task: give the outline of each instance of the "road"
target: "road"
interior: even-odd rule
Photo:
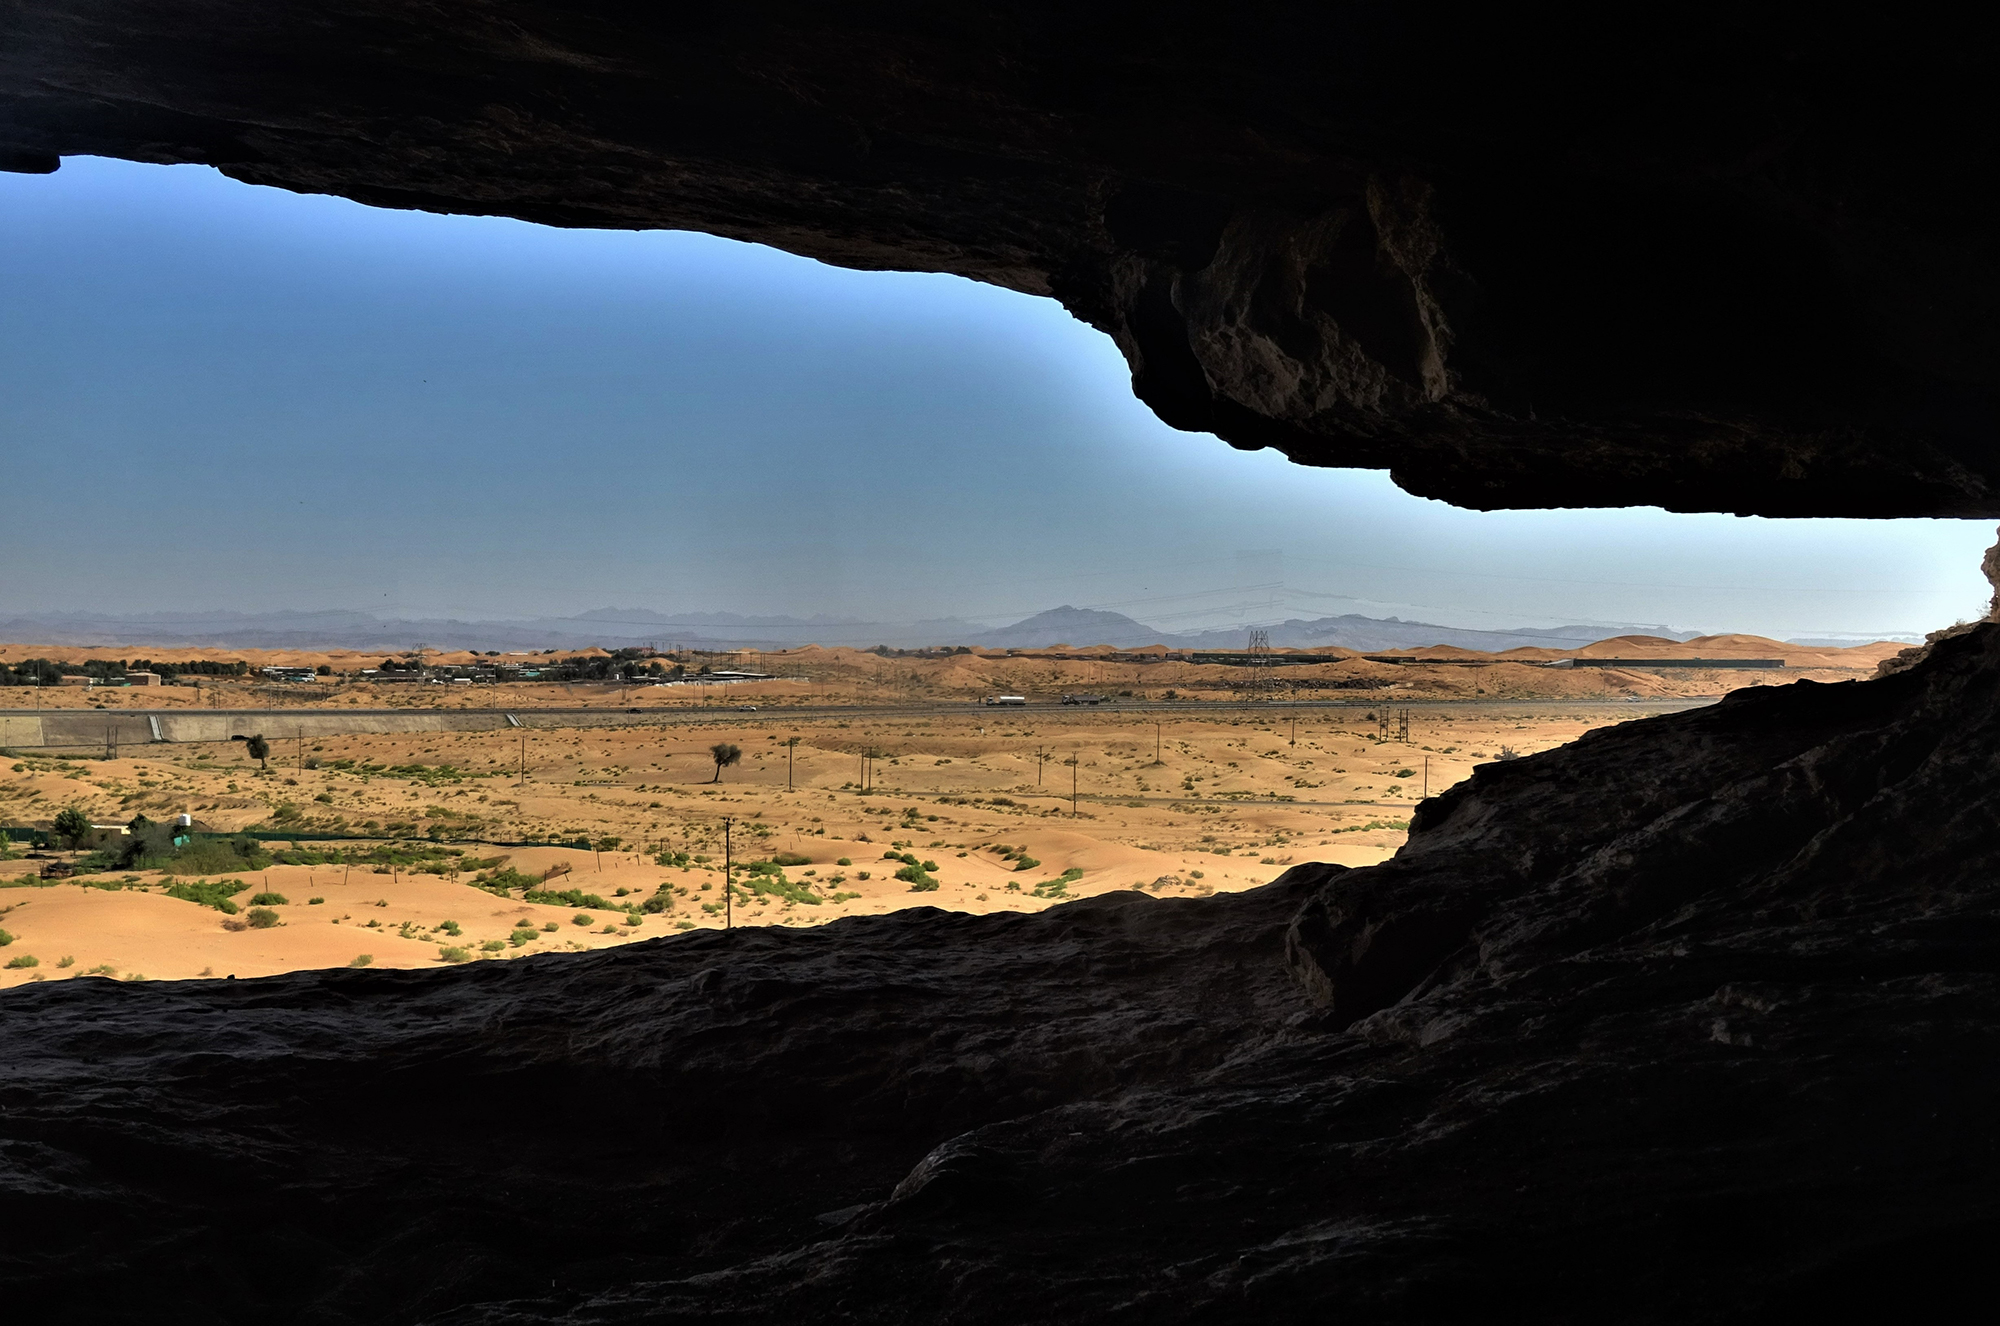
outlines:
[[[1408,709],[1415,713],[1445,709],[1539,714],[1578,713],[1646,715],[1681,711],[1714,703],[1714,698],[1634,701],[1580,700],[1510,700],[1487,697],[1476,700],[1312,700],[1293,702],[1192,702],[1132,701],[1094,706],[1067,706],[1054,702],[999,708],[968,702],[870,706],[765,706],[753,712],[730,707],[658,709],[603,705],[508,710],[499,708],[386,708],[308,707],[241,709],[0,709],[0,749],[102,751],[113,755],[124,747],[211,742],[257,734],[279,740],[370,734],[572,728],[614,725],[651,726],[804,724],[822,721],[886,721],[919,718],[982,718],[993,724],[1060,721],[1090,722],[1127,717],[1192,720],[1255,713],[1279,720],[1309,713]]]

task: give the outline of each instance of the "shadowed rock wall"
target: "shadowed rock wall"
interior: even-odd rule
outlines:
[[[1712,708],[1604,729],[1546,754],[1488,767],[1424,808],[1400,857],[1364,871],[1311,865],[1245,894],[1179,902],[1118,894],[1025,917],[910,912],[802,931],[759,929],[430,973],[335,971],[253,981],[131,985],[88,979],[13,990],[0,1009],[0,1276],[12,1308],[91,1318],[338,1322],[1135,1322],[1526,1319],[1604,1321],[1928,1318],[1984,1287],[1984,1252],[2000,1227],[2000,806],[1991,751],[2000,740],[2000,625],[1940,641],[1912,670],[1877,681],[1744,690]]]
[[[0,6],[0,166],[48,170],[64,152],[215,164],[240,179],[394,206],[509,215],[554,225],[698,228],[855,266],[939,269],[1054,297],[1113,336],[1132,364],[1136,392],[1169,422],[1314,464],[1386,468],[1409,490],[1476,508],[1638,504],[1777,515],[2000,515],[1996,243],[1983,192],[1995,171],[1991,39],[1981,18],[1884,19],[1786,7],[1650,14],[1495,7],[1453,14],[1402,4],[727,3],[338,0],[13,0]]]

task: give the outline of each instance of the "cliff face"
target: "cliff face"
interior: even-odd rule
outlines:
[[[1969,16],[1903,23],[1788,12],[1597,17],[1501,8],[1449,15],[1395,4],[1078,5],[878,1],[850,4],[347,0],[18,0],[0,8],[0,167],[48,170],[64,152],[214,164],[244,180],[404,207],[505,214],[556,225],[699,228],[851,265],[950,271],[1054,297],[1118,340],[1140,395],[1169,422],[1314,464],[1387,468],[1408,490],[1477,508],[1641,504],[1779,515],[2000,515],[1995,307],[2000,269],[1983,189],[1995,166],[1989,34]]]
[[[1992,751],[2000,737],[2000,625],[1944,640],[1914,669],[1879,681],[1741,691],[1713,708],[1605,729],[1547,754],[1486,768],[1424,809],[1401,856],[1367,871],[1304,866],[1260,890],[1192,902],[1119,895],[1021,917],[906,913],[805,931],[749,930],[433,973],[335,971],[257,981],[132,985],[86,980],[18,989],[6,999],[0,1110],[0,1270],[11,1304],[89,1317],[317,1322],[968,1321],[1462,1320],[1476,1314],[1591,1321],[1746,1320],[1876,1310],[1919,1316],[1973,1290],[2000,1215],[2000,825]]]

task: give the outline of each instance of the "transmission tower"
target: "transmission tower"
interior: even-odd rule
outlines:
[[[1268,631],[1263,629],[1254,629],[1249,632],[1248,654],[1251,671],[1250,686],[1253,694],[1260,698],[1266,697],[1273,687],[1272,657]]]

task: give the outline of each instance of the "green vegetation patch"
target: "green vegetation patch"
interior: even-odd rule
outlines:
[[[1084,873],[1081,868],[1072,867],[1055,879],[1044,881],[1035,885],[1032,891],[1033,896],[1046,899],[1057,899],[1069,897],[1067,885],[1081,879]]]
[[[908,882],[910,886],[909,892],[923,892],[936,891],[940,886],[939,881],[923,869],[921,864],[905,864],[895,872],[895,878]]]
[[[232,897],[250,887],[239,880],[213,880],[195,879],[174,882],[166,890],[167,896],[215,909],[229,915],[235,915],[239,910]]]
[[[421,782],[430,786],[454,784],[471,779],[502,776],[511,771],[502,769],[479,771],[462,769],[450,764],[428,765],[421,763],[386,765],[364,760],[335,759],[327,762],[327,767],[338,771],[373,777],[393,778]]]
[[[1372,820],[1362,824],[1345,826],[1327,831],[1333,833],[1360,832],[1378,830],[1408,831],[1409,823],[1406,819],[1402,821],[1386,820]]]
[[[612,905],[600,896],[575,889],[553,890],[534,888],[525,893],[524,901],[536,904],[564,906],[574,908],[592,908],[610,910]]]
[[[511,890],[517,889],[527,892],[541,891],[543,881],[538,877],[525,874],[510,867],[485,870],[470,881],[471,886],[504,898],[511,898]]]
[[[744,867],[743,887],[756,894],[781,898],[789,902],[815,906],[820,905],[823,900],[805,885],[790,880],[785,874],[778,859],[751,862]]]

